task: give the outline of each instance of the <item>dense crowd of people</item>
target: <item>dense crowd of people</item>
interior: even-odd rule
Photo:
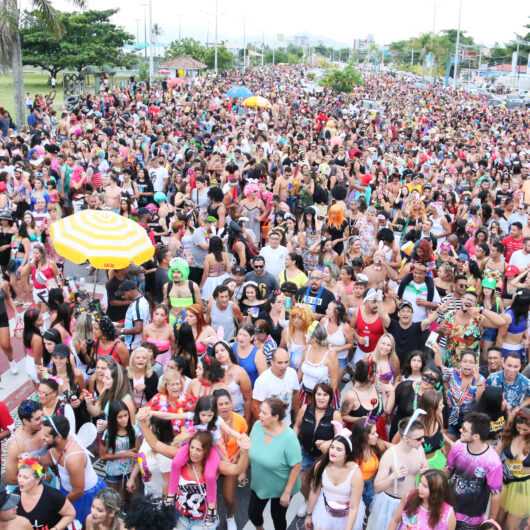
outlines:
[[[0,529],[121,530],[215,528],[219,523],[236,530],[235,513],[245,511],[255,528],[264,528],[264,508],[270,503],[274,529],[287,529],[287,509],[297,497],[297,516],[307,530],[476,530],[524,528],[530,515],[530,390],[529,371],[530,243],[529,112],[488,106],[485,98],[439,85],[421,85],[399,73],[364,73],[364,84],[343,95],[315,86],[311,70],[283,66],[186,79],[172,88],[165,82],[149,86],[132,78],[122,89],[103,85],[101,93],[84,95],[73,108],[57,112],[43,96],[28,101],[28,126],[14,131],[8,112],[0,108],[0,346],[16,373],[10,331],[23,340],[25,369],[35,385],[36,397],[20,403],[17,428],[4,405],[0,416],[1,438],[8,438],[4,485],[0,490]],[[81,279],[65,278],[68,267],[54,249],[48,233],[53,222],[84,209],[107,209],[139,222],[156,248],[153,261],[108,272],[105,297],[92,300]],[[235,83],[269,99],[270,107],[249,109],[225,94]],[[251,488],[248,506],[241,506],[240,488]]]

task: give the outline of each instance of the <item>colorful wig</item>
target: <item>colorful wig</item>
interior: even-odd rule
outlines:
[[[168,274],[168,278],[170,282],[175,281],[173,277],[175,272],[179,272],[182,281],[186,281],[189,277],[190,269],[188,262],[182,258],[176,257],[171,260],[169,265]]]
[[[345,221],[345,213],[342,205],[338,204],[334,204],[329,208],[328,213],[328,225],[335,228],[340,229]]]

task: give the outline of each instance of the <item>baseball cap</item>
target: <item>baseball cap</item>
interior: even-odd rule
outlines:
[[[507,278],[511,278],[516,276],[520,274],[521,271],[520,270],[517,266],[513,265],[510,265],[506,268],[505,273],[505,274]]]
[[[140,208],[139,208],[137,212],[137,216],[140,217],[147,215],[151,215],[151,213],[148,208],[142,207]]]
[[[360,284],[368,284],[369,282],[368,276],[364,275],[366,274],[358,273],[360,274],[357,274],[355,279],[355,283]]]
[[[405,300],[401,302],[398,307],[398,311],[405,307],[407,307],[413,310],[413,306],[412,303],[406,300]]]
[[[137,289],[137,285],[131,280],[124,280],[120,285],[118,291],[121,292],[125,292]]]
[[[21,498],[17,495],[8,493],[4,484],[0,485],[0,511],[7,511],[17,507]]]
[[[63,344],[57,344],[54,348],[52,353],[52,357],[63,357],[68,358],[69,354],[70,356],[70,351],[69,347]]]

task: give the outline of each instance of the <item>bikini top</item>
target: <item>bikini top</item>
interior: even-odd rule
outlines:
[[[513,310],[510,308],[505,312],[512,317],[512,322],[508,327],[507,332],[513,334],[519,334],[524,333],[527,329],[528,325],[528,321],[526,317],[521,317],[517,322]]]
[[[163,353],[169,350],[170,346],[170,341],[167,339],[158,339],[147,337],[146,341],[153,345],[157,347],[158,351],[161,353]]]
[[[507,459],[512,460],[516,460],[516,458],[513,454],[511,450],[511,445],[510,445],[503,449],[503,452]],[[521,461],[521,464],[525,467],[530,467],[530,454],[528,454],[525,458],[525,459]]]
[[[425,435],[423,443],[423,447],[426,454],[431,453],[440,449],[444,446],[444,440],[443,435],[440,429],[432,435],[430,436]]]

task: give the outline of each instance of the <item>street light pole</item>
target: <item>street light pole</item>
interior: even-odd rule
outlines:
[[[143,4],[144,10],[144,58],[147,63],[147,12],[146,7],[147,9],[147,4]]]
[[[243,72],[244,74],[246,70],[247,56],[247,50],[246,29],[246,19],[244,16],[243,21],[243,41],[244,46],[243,51]]]
[[[457,79],[459,59],[459,55],[461,26],[461,22],[462,8],[463,0],[459,0],[459,4],[458,23],[456,41],[455,47],[454,68],[454,86],[456,89],[457,83]]]
[[[218,73],[218,0],[216,0],[215,5],[215,35],[214,62],[214,66],[215,74],[217,77]]]
[[[152,11],[152,0],[149,0],[149,46],[149,81],[150,87],[153,81],[154,73],[154,68],[153,45],[153,34]]]

